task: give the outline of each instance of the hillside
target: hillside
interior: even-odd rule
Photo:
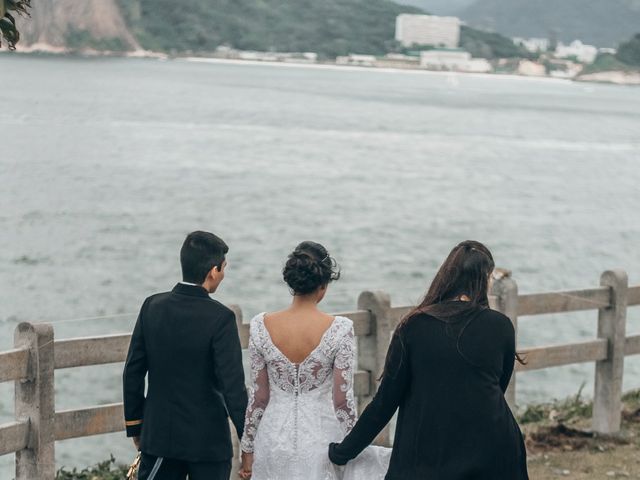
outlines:
[[[603,47],[614,47],[640,30],[640,0],[476,0],[473,4],[461,11],[458,15],[471,26],[493,30],[509,36],[532,37],[548,37],[555,34],[559,40],[567,42],[577,39]]]
[[[321,58],[332,58],[350,53],[381,55],[388,52],[399,51],[400,47],[394,39],[396,15],[405,12],[423,12],[416,7],[397,4],[388,0],[246,0],[107,0],[33,0],[33,18],[29,20],[22,19],[19,25],[23,38],[18,47],[24,50],[40,46],[59,48],[122,51],[140,49],[180,54],[207,53],[222,45],[244,50],[279,51],[309,51],[319,53]],[[461,44],[475,56],[490,58],[519,56],[521,53],[510,40],[501,36],[464,27],[461,33]]]
[[[138,43],[128,30],[116,0],[32,0],[32,19],[16,18],[23,39],[18,45],[20,50],[35,44],[42,44],[58,48],[79,46],[78,44],[99,49],[108,49],[129,50],[138,48]]]
[[[172,0],[119,0],[125,15],[143,47],[153,50],[174,51],[211,51],[222,43],[244,50],[314,51],[328,57],[350,53],[378,54],[386,52],[393,43],[396,16],[400,13],[419,11],[414,7],[402,6],[387,0],[265,0],[183,0],[179,3]]]

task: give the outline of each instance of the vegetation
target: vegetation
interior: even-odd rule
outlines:
[[[183,52],[188,51],[211,51],[223,44],[243,50],[282,51],[314,51],[325,57],[333,57],[349,53],[382,54],[392,49],[396,15],[406,12],[421,12],[416,7],[399,5],[389,0],[324,0],[320,2],[313,0],[185,0],[178,2],[171,0],[119,0],[129,24],[143,47],[151,50]]]
[[[533,58],[535,56],[522,47],[515,45],[513,41],[499,34],[477,30],[466,26],[461,26],[460,47],[472,54],[474,58],[496,59],[505,58]],[[391,50],[390,51],[412,55],[422,51],[426,51],[438,48],[440,46],[428,45],[413,45],[410,47],[404,47],[396,41],[394,46],[390,41]]]
[[[621,62],[617,57],[612,54],[607,53],[603,54],[599,54],[593,63],[585,66],[580,75],[609,71],[629,71],[634,69],[626,64]]]
[[[129,49],[127,44],[120,38],[112,38],[96,39],[89,31],[70,28],[66,33],[65,38],[65,42],[67,47],[73,50],[87,48],[94,49],[100,51],[114,51],[121,52]]]
[[[94,467],[90,467],[79,471],[75,468],[72,470],[68,470],[63,468],[58,471],[56,475],[56,480],[122,480],[126,478],[128,467],[116,465],[115,458],[111,456],[110,460],[105,461]]]
[[[640,33],[637,33],[633,38],[628,41],[621,44],[618,49],[616,56],[617,60],[624,63],[628,65],[640,67]]]
[[[20,39],[20,35],[16,25],[15,18],[11,12],[26,16],[30,16],[29,11],[31,7],[31,0],[0,0],[0,48],[2,44],[3,37],[6,41],[10,50],[15,50],[16,46]]]
[[[566,43],[578,39],[590,44],[602,47],[614,47],[623,39],[637,33],[640,22],[640,0],[479,0],[464,9],[458,15],[471,26],[500,32],[510,36],[555,38]]]
[[[320,2],[313,0],[184,0],[179,3],[169,0],[119,0],[124,15],[133,32],[143,47],[150,50],[174,52],[210,52],[222,45],[244,50],[277,51],[315,51],[323,58],[332,58],[350,53],[381,55],[390,52],[404,51],[394,39],[396,16],[402,13],[423,13],[419,8],[406,5],[399,5],[389,0],[324,0]],[[464,26],[461,33],[463,46],[475,56],[487,58],[501,58],[527,55],[526,51],[514,45],[511,40],[496,33],[481,32]]]
[[[465,26],[461,27],[460,47],[468,51],[474,57],[490,59],[505,58],[529,58],[532,54],[522,47],[515,44],[512,40],[497,33],[481,31]]]
[[[559,424],[570,422],[577,418],[586,418],[591,416],[592,412],[592,404],[584,400],[582,394],[585,384],[583,383],[576,395],[568,398],[564,400],[547,403],[528,405],[524,411],[518,417],[519,422],[524,425],[532,423],[544,422],[546,420],[551,420]]]
[[[604,478],[640,478],[640,391],[633,391],[623,396],[622,429],[621,435],[603,436],[591,432],[592,404],[582,398],[580,393],[571,399],[527,408],[520,418],[527,445],[530,478],[538,480],[548,480],[567,477],[577,480],[592,480]]]

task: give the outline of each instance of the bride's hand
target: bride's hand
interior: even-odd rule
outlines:
[[[239,472],[239,476],[244,480],[247,480],[251,478],[252,474],[253,457],[253,453],[242,452],[241,459],[241,467]]]

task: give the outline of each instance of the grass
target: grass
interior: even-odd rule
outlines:
[[[613,478],[640,478],[640,391],[632,391],[623,396],[622,432],[616,436],[600,436],[590,431],[592,404],[582,398],[581,392],[569,399],[549,404],[528,407],[520,416],[520,421],[525,434],[528,452],[530,478],[537,480],[548,480],[562,478],[581,480],[589,480]]]
[[[125,480],[128,469],[128,466],[117,465],[113,455],[109,460],[102,462],[95,466],[78,471],[75,467],[73,470],[68,470],[63,467],[56,473],[56,480]]]
[[[594,73],[610,71],[618,71],[629,72],[638,71],[639,67],[634,67],[623,63],[611,54],[606,53],[599,55],[592,64],[586,66],[580,74],[583,75]]]

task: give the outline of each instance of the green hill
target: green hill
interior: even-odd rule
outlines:
[[[424,13],[419,8],[407,5],[400,5],[388,0],[185,0],[178,2],[172,0],[119,0],[124,15],[135,37],[144,48],[157,51],[192,52],[210,52],[220,45],[227,45],[241,50],[316,52],[325,58],[352,53],[380,55],[392,51],[399,51],[399,46],[394,40],[396,16],[401,13]],[[468,49],[474,56],[489,58],[511,57],[526,53],[514,46],[512,41],[500,35],[463,27],[461,34],[461,46]]]
[[[314,51],[328,57],[349,53],[382,54],[394,46],[395,17],[402,12],[420,12],[416,7],[398,5],[388,0],[183,0],[120,0],[121,7],[134,34],[145,49],[167,51],[211,51],[222,44],[245,50]]]
[[[568,42],[577,39],[602,47],[613,47],[637,32],[640,27],[640,0],[476,0],[473,4],[459,12],[459,16],[471,26],[492,30],[509,36],[530,37],[545,37],[556,36],[558,40]]]

